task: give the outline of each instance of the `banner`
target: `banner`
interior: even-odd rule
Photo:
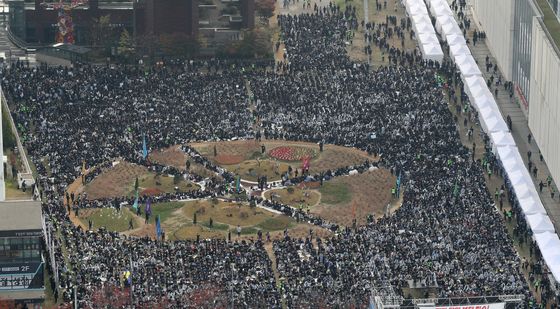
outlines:
[[[426,309],[504,309],[505,307],[505,303],[494,303],[490,304],[463,305],[441,306],[436,306],[432,305],[426,306],[419,305],[419,308]]]

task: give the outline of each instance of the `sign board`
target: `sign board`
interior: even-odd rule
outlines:
[[[462,305],[441,306],[435,305],[425,306],[421,306],[422,309],[504,309],[505,307],[505,303],[494,303],[490,304]]]
[[[28,289],[31,288],[42,288],[42,278],[43,274],[42,269],[43,265],[42,261],[37,263],[13,264],[0,264],[0,290]]]

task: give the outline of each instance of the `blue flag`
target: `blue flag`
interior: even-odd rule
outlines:
[[[146,137],[144,133],[143,138],[143,144],[142,151],[143,159],[146,159],[148,155],[148,151],[146,141]]]
[[[146,202],[146,208],[145,210],[146,214],[151,215],[151,200],[149,197]]]
[[[161,230],[160,217],[159,214],[156,218],[156,238],[159,239],[161,238]]]

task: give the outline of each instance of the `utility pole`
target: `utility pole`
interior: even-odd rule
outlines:
[[[132,306],[133,304],[133,291],[134,293],[133,284],[133,270],[132,255],[129,255],[130,271],[130,302]]]

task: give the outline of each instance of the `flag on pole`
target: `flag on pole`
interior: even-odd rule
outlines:
[[[138,190],[136,190],[135,193],[135,199],[133,205],[133,207],[136,211],[138,208],[138,202],[139,198],[138,194]]]
[[[146,141],[146,137],[144,133],[143,138],[143,144],[142,151],[143,159],[146,159],[148,155],[148,151]]]
[[[161,235],[161,230],[160,217],[161,216],[157,215],[156,220],[156,238],[159,239],[160,239]]]
[[[309,156],[305,156],[303,159],[303,165],[302,163],[303,169],[305,171],[309,170],[310,164],[310,158]]]
[[[151,215],[151,200],[149,197],[146,202],[146,208],[145,210],[146,214]]]
[[[399,171],[399,175],[396,181],[396,193],[397,197],[400,196],[400,192],[401,180],[402,171],[400,169]]]
[[[453,195],[456,196],[458,196],[459,192],[459,186],[457,181],[459,180],[457,179],[456,179],[453,191]]]

